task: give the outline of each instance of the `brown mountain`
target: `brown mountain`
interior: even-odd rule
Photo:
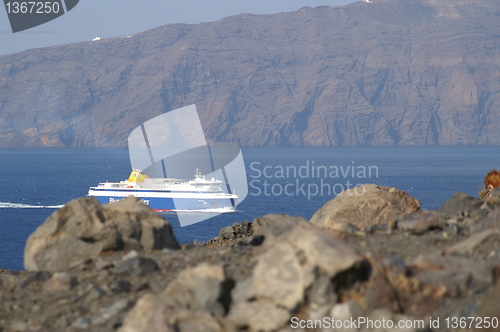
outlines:
[[[129,132],[141,123],[164,112],[194,103],[198,108],[207,138],[217,141],[231,141],[243,146],[413,145],[500,144],[500,0],[372,0],[339,7],[305,7],[295,12],[266,15],[241,14],[210,23],[191,25],[175,24],[163,26],[131,36],[31,50],[0,57],[0,146],[125,146]]]

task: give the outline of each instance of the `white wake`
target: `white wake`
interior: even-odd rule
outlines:
[[[57,209],[62,207],[65,205],[32,205],[19,203],[1,202],[0,203],[0,208],[8,208],[27,209],[42,208]]]
[[[216,208],[210,208],[208,209],[186,210],[177,209],[163,212],[173,212],[192,213],[229,213],[238,212],[238,211],[234,209]]]

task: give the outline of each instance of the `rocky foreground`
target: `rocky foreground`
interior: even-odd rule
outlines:
[[[317,211],[311,220],[285,215],[264,215],[251,223],[244,221],[221,229],[219,236],[205,243],[178,244],[169,223],[133,197],[101,207],[93,198],[82,198],[70,202],[50,216],[28,239],[25,251],[25,271],[0,270],[0,331],[190,331],[485,331],[500,331],[500,191],[496,190],[486,202],[458,192],[435,211],[421,211],[419,201],[395,188],[366,185],[363,196],[347,190]]]

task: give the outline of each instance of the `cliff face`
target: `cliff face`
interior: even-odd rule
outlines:
[[[500,144],[500,3],[496,0],[414,0],[376,0],[339,7],[305,7],[295,12],[266,15],[236,15],[216,22],[193,25],[176,24],[163,26],[131,36],[38,49],[0,57],[0,146],[124,146],[131,130],[141,123],[162,113],[193,103],[197,105],[207,138],[214,141],[231,141],[243,146],[304,146]]]

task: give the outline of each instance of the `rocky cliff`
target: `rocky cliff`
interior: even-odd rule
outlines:
[[[414,0],[376,0],[339,7],[305,7],[295,12],[266,15],[241,14],[210,23],[193,25],[175,24],[163,26],[130,36],[37,49],[0,57],[0,146],[125,146],[128,133],[139,124],[159,114],[193,103],[197,105],[207,138],[212,141],[229,141],[244,146],[318,146],[500,144],[500,3],[496,0]]]

